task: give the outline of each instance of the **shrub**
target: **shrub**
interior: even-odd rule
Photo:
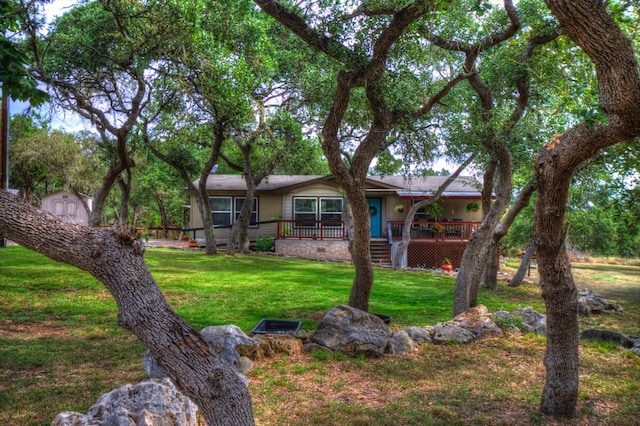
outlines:
[[[274,244],[275,238],[271,237],[262,237],[255,242],[254,246],[254,250],[263,252],[271,250]]]

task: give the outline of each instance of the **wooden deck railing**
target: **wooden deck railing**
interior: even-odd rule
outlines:
[[[277,228],[277,239],[315,239],[319,240],[332,239],[346,239],[346,230],[343,222],[329,221],[306,221],[284,220],[279,220]]]
[[[343,222],[327,221],[309,221],[279,220],[277,226],[277,239],[315,239],[319,240],[332,239],[343,239],[347,238],[346,229]],[[416,240],[468,240],[473,232],[480,226],[480,222],[413,222],[411,226],[411,239]],[[402,231],[404,227],[404,222],[388,222],[385,231],[388,240],[398,240],[402,238]]]
[[[412,222],[410,233],[412,239],[418,240],[422,240],[426,239],[431,240],[468,240],[473,232],[480,226],[480,222]],[[401,240],[404,226],[404,222],[390,222],[393,240]]]

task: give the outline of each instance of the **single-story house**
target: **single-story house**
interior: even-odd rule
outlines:
[[[275,250],[280,253],[312,258],[349,260],[344,222],[345,197],[334,176],[302,175],[291,176],[273,175],[265,179],[257,188],[249,232],[250,239],[254,241],[266,236],[276,237]],[[457,267],[470,235],[483,219],[479,208],[481,196],[479,183],[471,177],[457,177],[442,194],[438,202],[441,213],[437,218],[423,211],[415,215],[411,230],[412,240],[407,261],[410,266],[434,266],[442,260],[434,257],[449,257]],[[400,240],[406,212],[413,203],[431,197],[448,176],[405,177],[401,176],[368,176],[365,186],[371,220],[372,255],[375,261],[387,263],[394,241]],[[210,174],[205,185],[210,195],[213,221],[216,228],[215,236],[218,241],[227,241],[230,227],[238,216],[245,198],[246,185],[242,175],[224,175]],[[192,196],[190,208],[190,229],[202,228],[202,219]],[[426,251],[434,253],[428,256],[416,253],[425,251],[424,247],[418,250],[418,243],[432,245]],[[455,246],[455,250],[443,250],[443,242]],[[202,231],[192,231],[195,237],[203,237]]]
[[[44,196],[42,202],[42,209],[65,221],[83,225],[88,225],[92,206],[92,198],[81,194],[77,196],[75,193],[64,191],[57,191]]]

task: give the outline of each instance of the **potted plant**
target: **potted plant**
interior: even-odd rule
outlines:
[[[472,213],[477,211],[480,209],[480,205],[476,202],[475,201],[470,203],[466,205],[466,210],[468,213]]]
[[[431,225],[431,229],[433,232],[438,234],[443,232],[444,231],[444,227],[443,225],[439,223],[434,223],[436,224]]]
[[[188,247],[197,248],[199,247],[199,243],[194,239],[190,239],[188,243]]]
[[[440,267],[441,269],[449,272],[453,271],[453,268],[451,260],[448,258],[444,258],[441,263]]]

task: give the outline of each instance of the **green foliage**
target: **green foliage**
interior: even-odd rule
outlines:
[[[496,324],[503,330],[509,331],[515,329],[522,331],[526,331],[526,326],[524,322],[524,317],[517,315],[505,314],[507,315],[497,315],[493,318]]]
[[[274,244],[275,240],[273,237],[262,237],[256,241],[254,245],[254,249],[257,251],[265,252],[271,250]]]
[[[30,61],[22,46],[15,41],[20,39],[14,35],[21,32],[21,24],[17,12],[21,7],[17,2],[6,0],[0,2],[0,64],[2,64],[2,71],[0,75],[0,81],[2,88],[2,92],[13,100],[28,101],[35,106],[40,105],[49,99],[49,95],[37,87],[37,80],[27,71]]]

